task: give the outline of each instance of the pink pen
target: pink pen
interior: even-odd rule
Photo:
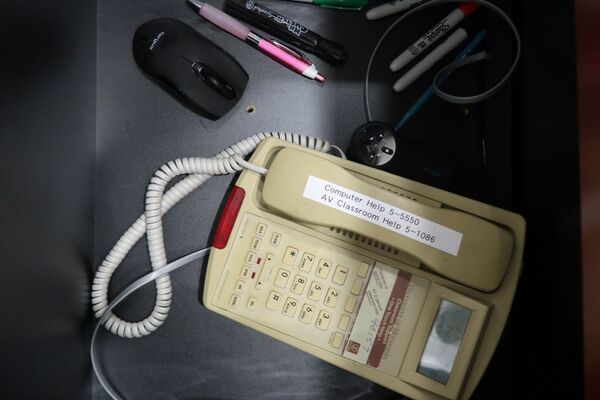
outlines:
[[[280,43],[264,38],[252,31],[246,26],[227,14],[209,4],[196,0],[187,0],[189,4],[193,5],[200,15],[217,26],[249,44],[291,70],[311,79],[321,82],[325,80],[323,76],[319,74],[315,66],[308,60]]]

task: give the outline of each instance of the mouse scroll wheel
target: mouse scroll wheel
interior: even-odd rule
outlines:
[[[219,74],[209,67],[202,63],[196,62],[191,65],[195,75],[210,87],[218,93],[224,97],[229,100],[235,99],[236,95],[235,91],[232,86],[227,83]]]

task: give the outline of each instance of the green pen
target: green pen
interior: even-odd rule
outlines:
[[[368,0],[289,0],[292,1],[307,3],[310,3],[322,6],[323,7],[334,8],[355,10],[359,10],[367,4]]]

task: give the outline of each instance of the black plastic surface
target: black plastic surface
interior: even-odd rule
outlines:
[[[118,237],[142,211],[145,186],[153,171],[163,162],[184,155],[210,155],[246,135],[265,129],[292,129],[330,138],[345,148],[354,129],[364,122],[360,90],[369,49],[394,17],[368,24],[360,13],[321,9],[315,6],[269,1],[264,4],[349,47],[350,63],[339,69],[318,64],[328,79],[323,87],[297,76],[191,14],[183,1],[160,0],[123,2],[118,0],[45,2],[37,0],[25,2],[12,1],[3,8],[0,108],[0,162],[4,174],[0,194],[1,309],[0,352],[2,359],[0,398],[14,399],[108,399],[93,380],[87,353],[90,328],[89,285],[93,271]],[[582,397],[581,290],[577,135],[572,2],[515,1],[510,13],[522,33],[524,53],[512,86],[478,107],[461,108],[433,99],[402,132],[410,138],[436,143],[451,155],[457,166],[457,180],[452,190],[521,212],[528,221],[525,265],[510,319],[493,359],[476,392],[474,399],[576,399]],[[174,303],[168,322],[149,338],[128,341],[103,333],[100,338],[100,359],[110,379],[127,399],[395,399],[399,396],[206,311],[199,303],[199,264],[174,274]],[[234,54],[250,72],[249,90],[229,116],[214,124],[186,109],[142,75],[131,57],[131,39],[136,26],[157,16],[182,18]],[[230,179],[217,177],[165,217],[168,258],[173,258],[209,243],[209,232]],[[386,73],[389,60],[449,10],[440,6],[440,12],[414,17],[407,26],[399,27],[376,61],[373,100],[374,118],[393,124],[430,81],[430,73],[399,97],[389,89],[397,76]],[[493,61],[483,70],[484,78],[470,71],[457,72],[455,89],[467,93],[466,80],[474,85],[496,77],[506,61],[508,33],[491,19],[489,37]],[[143,242],[138,245],[115,277],[112,294],[150,268]],[[148,288],[118,310],[127,318],[141,318],[150,310],[154,291]],[[481,139],[485,139],[486,160],[483,164]],[[257,110],[250,114],[244,110],[252,103]],[[355,41],[358,32],[366,37]]]
[[[284,68],[249,46],[198,17],[182,2],[109,0],[99,3],[97,136],[96,227],[95,266],[99,263],[123,231],[142,213],[145,187],[154,170],[166,161],[183,156],[210,156],[237,141],[257,132],[272,130],[296,132],[322,137],[344,148],[348,146],[352,132],[364,121],[362,86],[366,64],[372,47],[389,22],[367,23],[362,13],[326,9],[304,4],[265,1],[266,5],[304,23],[326,37],[344,44],[351,56],[343,67],[333,67],[315,60],[326,81],[324,85],[308,80]],[[400,396],[206,310],[199,302],[200,262],[172,275],[174,293],[172,307],[168,320],[157,332],[143,339],[126,340],[104,333],[98,347],[106,373],[122,394],[130,398],[159,399],[175,398],[182,399],[382,399]],[[131,36],[140,23],[155,17],[173,17],[186,22],[231,53],[249,73],[250,79],[245,93],[238,105],[219,121],[211,122],[193,114],[144,77],[136,67],[130,52]],[[481,138],[490,135],[500,142],[511,138],[504,133],[485,128],[482,105],[465,108],[434,99],[406,128],[405,134],[414,139],[427,141],[453,154],[461,172],[453,190],[483,200]],[[210,244],[210,232],[231,178],[214,178],[176,207],[165,217],[165,237],[168,258],[172,259]],[[400,49],[408,46],[416,33],[425,30],[452,7],[443,5],[437,10],[414,17],[410,27],[401,27],[383,47],[374,65],[371,98],[374,117],[393,123],[431,81],[433,70],[401,95],[394,94],[390,88],[399,75],[388,73],[387,65]],[[140,243],[114,276],[113,293],[150,268],[144,245]],[[154,296],[154,288],[147,288],[117,310],[126,319],[138,320],[150,311]],[[484,77],[481,69],[474,68],[462,78],[461,90],[480,90]],[[508,191],[510,169],[495,183]],[[96,384],[94,391],[96,398],[103,400],[106,396]],[[507,204],[508,199],[486,198],[491,202]],[[257,110],[248,114],[246,105],[253,105]],[[499,107],[509,109],[507,98]],[[360,31],[362,40],[354,40]]]
[[[192,13],[183,1],[143,0],[99,0],[98,10],[95,246],[94,267],[98,265],[124,230],[143,212],[145,187],[153,172],[163,163],[181,156],[208,156],[249,135],[266,130],[290,131],[323,137],[346,149],[353,131],[364,122],[362,87],[366,65],[372,46],[394,18],[367,23],[364,13],[327,9],[310,5],[264,0],[265,5],[292,18],[328,38],[344,44],[350,55],[347,64],[339,68],[314,60],[326,80],[324,86],[300,77]],[[172,275],[174,294],[170,318],[157,332],[143,339],[125,340],[103,332],[98,349],[104,370],[122,395],[134,399],[394,399],[402,397],[210,312],[200,305],[201,262]],[[513,148],[522,149],[517,166],[529,168],[528,146],[536,146],[525,129],[513,130],[511,97],[533,93],[528,78],[536,73],[530,57],[525,76],[521,76],[516,96],[509,87],[485,103],[467,107],[448,104],[434,97],[402,131],[404,137],[435,146],[452,160],[455,178],[449,190],[503,207],[512,208],[514,192],[513,172]],[[231,53],[249,73],[250,79],[241,101],[219,121],[210,122],[186,109],[141,74],[131,55],[131,39],[136,27],[149,18],[172,17],[186,22]],[[514,383],[537,378],[538,384],[525,390],[533,398],[552,393],[544,390],[543,373],[529,370],[513,377],[514,366],[538,362],[524,354],[529,345],[536,347],[534,355],[548,361],[543,349],[536,345],[533,326],[526,321],[532,308],[522,305],[506,334],[475,397],[481,399],[510,398],[521,392]],[[414,17],[406,26],[399,27],[384,45],[375,60],[371,95],[373,118],[393,124],[432,80],[434,68],[399,96],[390,89],[399,74],[391,74],[387,68],[389,61],[453,7],[441,6],[437,9]],[[165,238],[170,260],[210,244],[210,233],[231,178],[214,178],[165,216]],[[486,83],[495,82],[510,63],[510,35],[496,19],[486,19],[489,29],[486,46],[492,54],[492,63],[457,72],[447,84],[448,91],[464,94],[480,91]],[[111,295],[150,268],[144,243],[139,243],[115,275]],[[118,314],[133,321],[145,317],[153,305],[154,289],[148,287],[117,309]],[[526,183],[537,179],[530,173],[519,181],[519,195],[530,196]],[[535,115],[520,113],[519,125],[535,129]],[[534,20],[534,6],[517,10],[527,16],[523,26]],[[94,399],[108,399],[95,381],[93,389]],[[539,112],[530,96],[521,103],[533,112]],[[567,368],[561,364],[552,376],[561,376]],[[535,279],[526,272],[529,287],[537,287]],[[519,203],[524,211],[532,211],[533,203]],[[525,271],[539,268],[532,259]],[[571,276],[570,296],[577,292]],[[557,339],[576,336],[553,333]],[[573,375],[565,385],[573,389]],[[539,43],[530,39],[529,44],[534,49]],[[570,360],[563,349],[562,360]],[[542,226],[540,214],[534,221]],[[521,296],[526,297],[526,287],[522,287]]]

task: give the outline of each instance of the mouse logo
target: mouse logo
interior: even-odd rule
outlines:
[[[153,50],[155,46],[158,42],[163,35],[164,37],[164,31],[162,31],[153,39],[151,44],[149,50]]]

